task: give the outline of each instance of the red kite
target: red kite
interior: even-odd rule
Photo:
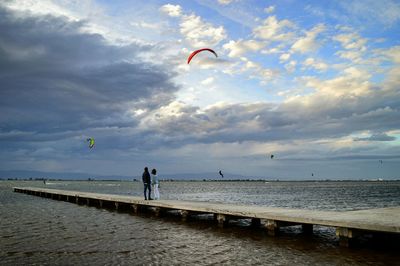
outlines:
[[[212,53],[217,57],[218,57],[215,51],[209,48],[202,48],[204,49],[200,49],[195,51],[191,53],[187,60],[187,64],[189,64],[193,57],[197,54],[203,51],[208,51]]]

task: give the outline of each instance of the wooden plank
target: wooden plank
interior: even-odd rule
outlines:
[[[94,193],[51,189],[28,187],[15,187],[13,191],[40,195],[48,193],[55,195],[60,195],[84,199],[95,199],[98,201],[110,201],[115,202],[117,207],[118,203],[127,204],[134,206],[145,206],[176,210],[199,213],[208,213],[222,215],[225,217],[237,217],[285,222],[296,224],[329,226],[341,228],[347,228],[378,232],[400,233],[400,207],[385,208],[356,211],[332,212],[334,211],[322,211],[299,209],[275,208],[264,206],[253,206],[232,204],[191,201],[165,200],[160,200],[146,201],[139,197],[119,195]]]

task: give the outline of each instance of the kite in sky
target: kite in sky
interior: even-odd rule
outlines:
[[[212,53],[217,57],[218,57],[217,53],[213,50],[209,48],[202,48],[204,49],[200,49],[195,51],[191,53],[187,60],[187,64],[189,64],[193,57],[199,53],[204,51],[208,51]]]
[[[87,140],[89,143],[89,147],[90,149],[93,148],[95,143],[94,138],[90,137],[92,138],[87,138]]]

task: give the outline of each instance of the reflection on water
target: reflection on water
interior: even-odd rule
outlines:
[[[142,184],[138,182],[93,182],[59,181],[45,185],[41,182],[4,181],[0,183],[0,265],[7,265],[129,265],[156,264],[163,265],[189,264],[204,265],[221,264],[248,265],[396,265],[400,258],[396,251],[372,246],[362,246],[355,249],[345,249],[338,247],[332,228],[317,227],[313,236],[303,236],[299,228],[287,228],[279,238],[268,237],[262,230],[252,230],[239,224],[221,230],[213,224],[199,219],[183,224],[177,217],[171,216],[156,218],[147,213],[139,216],[59,201],[12,192],[11,186],[33,186],[116,194],[142,196]],[[400,182],[323,182],[319,183],[303,182],[271,182],[266,184],[261,182],[167,182],[161,184],[161,197],[167,199],[198,200],[297,208],[328,210],[348,210],[394,206],[400,206]]]

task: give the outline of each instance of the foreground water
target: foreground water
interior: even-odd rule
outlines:
[[[376,246],[370,240],[353,249],[339,248],[333,229],[322,227],[316,227],[312,236],[303,236],[297,227],[284,229],[282,235],[276,238],[266,236],[262,230],[253,230],[240,223],[221,230],[215,224],[199,219],[183,224],[178,217],[156,218],[147,213],[139,216],[59,201],[12,192],[12,186],[30,186],[127,195],[142,196],[142,184],[138,182],[82,181],[50,181],[45,185],[39,181],[0,181],[0,265],[196,265],[399,265],[400,261],[399,248]],[[161,196],[165,199],[192,200],[234,203],[280,207],[338,211],[400,206],[400,182],[205,182],[166,182],[161,184]]]

